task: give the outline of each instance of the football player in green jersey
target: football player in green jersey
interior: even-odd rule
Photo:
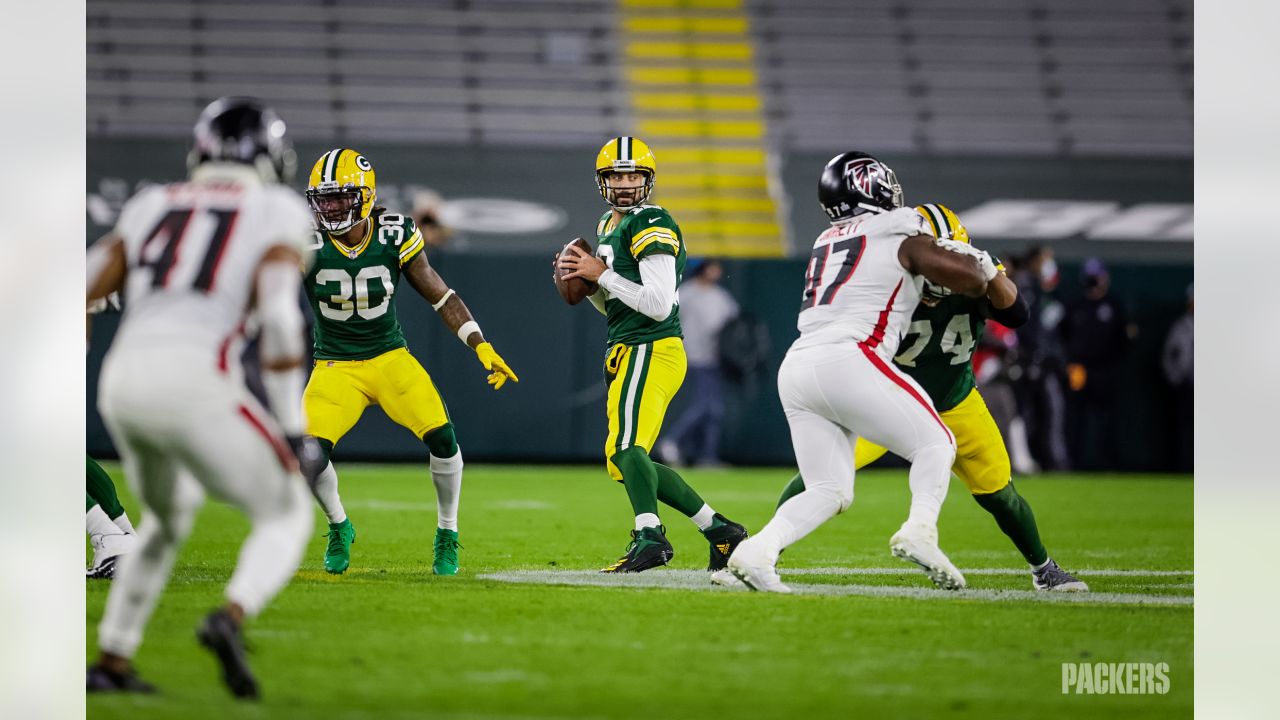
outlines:
[[[649,453],[657,439],[665,412],[683,381],[687,367],[680,325],[677,290],[686,259],[686,249],[679,227],[664,208],[645,203],[654,186],[657,165],[651,149],[638,138],[620,137],[609,140],[597,155],[596,174],[600,194],[612,208],[601,217],[597,227],[598,244],[595,257],[573,247],[574,253],[558,261],[566,279],[580,277],[600,286],[589,300],[607,319],[608,336],[605,363],[608,427],[605,455],[609,475],[624,485],[635,515],[635,527],[625,555],[601,572],[639,572],[668,563],[674,554],[658,515],[658,501],[677,509],[693,521],[710,544],[709,570],[722,570],[734,548],[747,536],[746,529],[713,510],[674,470],[651,460]]]
[[[475,352],[495,390],[518,378],[483,336],[462,299],[449,288],[428,262],[423,237],[411,219],[376,206],[375,172],[369,160],[354,150],[340,147],[323,154],[313,167],[306,196],[316,216],[317,227],[314,262],[304,281],[314,313],[314,367],[303,396],[309,435],[316,437],[323,452],[304,472],[330,523],[324,566],[329,573],[340,574],[348,568],[355,530],[339,499],[337,474],[328,456],[369,405],[379,405],[392,420],[412,431],[430,450],[429,468],[437,494],[438,524],[434,544],[433,574],[450,575],[458,573],[458,535],[457,516],[463,461],[446,407],[426,370],[408,351],[392,297],[402,276],[431,305],[451,332]]]
[[[955,436],[958,449],[952,470],[966,485],[977,503],[988,511],[1030,565],[1035,590],[1077,592],[1089,590],[1086,584],[1065,571],[1050,557],[1041,540],[1032,508],[1011,483],[1010,458],[996,424],[976,387],[971,357],[982,336],[987,317],[1013,329],[1026,322],[1029,313],[1025,301],[1018,297],[1017,286],[1006,276],[997,260],[998,273],[990,283],[986,297],[972,298],[952,293],[928,281],[894,363],[925,389],[945,424]],[[936,237],[970,245],[969,233],[954,213],[943,205],[928,204],[917,207]],[[884,455],[888,451],[860,437],[855,446],[854,467],[861,468]],[[778,506],[805,489],[801,475],[796,475],[783,491]]]

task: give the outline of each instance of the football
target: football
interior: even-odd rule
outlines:
[[[576,305],[588,296],[595,293],[599,287],[596,283],[587,281],[582,278],[573,278],[566,280],[562,279],[563,272],[557,264],[554,274],[554,280],[556,288],[562,298],[570,305]],[[571,255],[570,248],[575,246],[588,253],[593,253],[593,248],[587,240],[580,237],[565,245],[561,252],[560,257]]]

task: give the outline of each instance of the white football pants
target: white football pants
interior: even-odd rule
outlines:
[[[853,448],[859,435],[912,462],[908,480],[912,496],[908,522],[934,526],[946,495],[955,454],[955,440],[940,419],[926,393],[915,382],[865,345],[849,342],[789,351],[779,370],[778,384],[805,490],[784,503],[759,535],[771,558],[852,504],[854,492]]]
[[[285,469],[294,463],[275,422],[238,381],[216,370],[207,354],[184,349],[151,349],[146,353],[117,348],[108,356],[100,379],[99,408],[124,463],[125,477],[145,507],[139,529],[139,549],[120,560],[98,631],[101,650],[131,658],[141,641],[143,630],[166,583],[179,550],[189,533],[206,491],[236,507],[250,518],[251,528],[225,592],[226,599],[241,606],[249,616],[256,615],[289,580],[297,568],[312,529],[313,514],[304,481],[297,472]]]

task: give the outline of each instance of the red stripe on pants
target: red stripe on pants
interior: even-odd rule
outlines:
[[[874,366],[878,369],[887,377],[905,391],[926,409],[933,418],[944,431],[952,444],[955,445],[955,439],[951,432],[943,422],[930,402],[926,399],[908,382],[895,371],[865,343],[859,342],[858,346]]]

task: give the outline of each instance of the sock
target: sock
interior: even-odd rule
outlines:
[[[784,488],[778,500],[776,507],[781,507],[786,501],[805,490],[805,485],[801,475],[798,472],[788,483]]]
[[[639,531],[647,527],[658,527],[661,523],[658,515],[651,513],[642,513],[635,516],[635,530]]]
[[[614,454],[611,460],[621,473],[623,478],[623,483],[632,506],[634,515],[638,516],[646,514],[657,516],[658,512],[657,490],[658,480],[655,464],[643,448],[634,446]]]
[[[457,516],[460,498],[460,490],[464,463],[460,449],[450,458],[441,458],[430,454],[430,470],[436,493],[438,516],[438,527],[456,532],[458,529]]]
[[[346,520],[347,516],[338,493],[338,478],[335,467],[329,461],[317,476],[312,489],[314,496],[321,506],[331,524],[337,524]]]
[[[690,517],[693,523],[698,527],[700,531],[705,531],[712,528],[715,523],[715,510],[708,505],[704,503],[699,511]]]
[[[955,454],[954,447],[948,444],[929,446],[916,451],[910,459],[911,463],[908,480],[911,493],[911,502],[907,523],[936,527],[939,514],[950,483],[951,469]]]
[[[1037,572],[1048,566],[1052,559],[1047,557],[1043,562],[1039,564],[1035,564],[1031,565],[1032,572]]]
[[[1018,494],[1012,482],[994,493],[973,496],[976,502],[994,517],[1002,532],[1007,535],[1028,563],[1037,569],[1048,561],[1048,554],[1042,543],[1035,518],[1029,503]]]
[[[109,518],[117,518],[125,512],[119,501],[114,484],[110,477],[102,467],[91,458],[86,457],[87,461],[87,492],[102,508]]]
[[[686,516],[692,518],[706,506],[703,500],[693,488],[674,470],[664,465],[654,462],[654,467],[657,474],[657,497],[663,503],[679,511]]]
[[[136,534],[136,531],[133,526],[126,513],[121,513],[119,517],[112,518],[112,522],[123,531],[129,534]]]
[[[113,535],[124,534],[124,531],[111,521],[107,514],[100,505],[96,504],[88,510],[86,516],[86,532],[91,536]]]

